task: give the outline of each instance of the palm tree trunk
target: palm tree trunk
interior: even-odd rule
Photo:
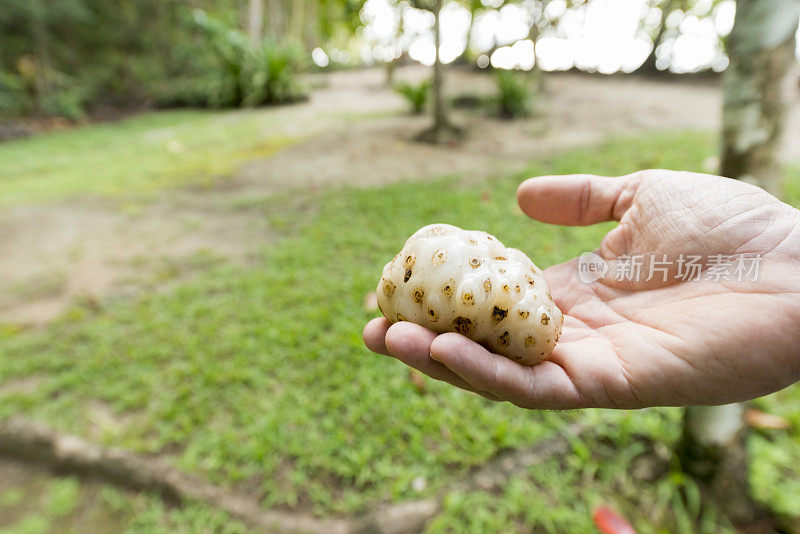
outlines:
[[[447,119],[443,94],[443,66],[440,59],[441,31],[440,24],[440,14],[443,2],[442,0],[436,0],[434,10],[434,28],[435,56],[433,70],[433,113],[434,123],[433,128],[435,137],[438,137],[439,133],[446,129],[449,123]]]
[[[657,74],[660,72],[657,66],[657,56],[656,51],[663,38],[667,28],[666,23],[667,18],[672,10],[674,0],[666,0],[661,8],[661,16],[659,25],[656,36],[653,39],[653,48],[645,60],[636,70],[635,72],[650,75]]]
[[[263,18],[263,0],[249,0],[248,31],[250,39],[253,45],[257,45],[262,40]]]

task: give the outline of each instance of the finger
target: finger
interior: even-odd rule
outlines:
[[[369,350],[376,353],[386,355],[390,355],[385,343],[386,334],[391,324],[386,318],[382,317],[370,320],[364,328],[362,336],[365,344]]]
[[[507,358],[491,353],[481,346],[458,334],[443,334],[435,339],[431,347],[431,357],[444,365],[476,389],[489,392],[522,407],[536,409],[562,409],[583,407],[583,399],[564,369],[555,363],[547,361],[532,367],[523,366]]]
[[[451,371],[445,366],[431,358],[430,353],[431,346],[437,335],[433,332],[419,325],[408,322],[399,322],[390,326],[385,337],[385,345],[390,355],[396,358],[404,363],[437,380],[443,381],[460,388],[486,396],[494,400],[498,400],[495,396],[481,391],[473,387],[463,379]]]
[[[589,225],[612,220],[619,220],[632,203],[636,187],[641,180],[638,174],[614,178],[593,175],[579,174],[580,175],[545,176],[529,179],[520,184],[517,193],[518,202],[523,211],[532,218],[546,223],[579,226]]]

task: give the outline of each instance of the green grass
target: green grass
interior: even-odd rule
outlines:
[[[185,111],[170,111],[144,114],[117,122],[85,126],[65,131],[0,144],[0,207],[24,203],[55,201],[82,196],[116,197],[150,193],[162,188],[197,183],[210,183],[217,177],[230,174],[240,162],[259,157],[266,157],[295,140],[272,133],[277,122],[272,109],[229,112]]]
[[[223,534],[242,534],[249,531],[244,525],[221,512],[199,503],[189,503],[181,507],[169,506],[156,494],[130,492],[91,480],[86,481],[73,477],[63,477],[47,473],[43,470],[32,470],[23,475],[12,470],[12,481],[0,480],[0,534],[79,534],[86,533],[107,534],[123,532],[137,534],[213,532]]]
[[[22,414],[68,432],[86,436],[94,429],[88,402],[105,402],[123,423],[106,431],[104,442],[146,453],[166,453],[175,465],[230,487],[248,487],[266,506],[306,507],[319,514],[362,511],[384,501],[399,501],[431,495],[504,448],[531,447],[578,418],[592,425],[593,439],[574,443],[572,454],[520,475],[500,494],[469,492],[449,498],[445,510],[430,527],[434,531],[504,530],[513,527],[559,531],[559,525],[588,525],[590,507],[601,501],[617,506],[647,533],[664,524],[678,530],[689,521],[726,524],[708,511],[700,519],[690,503],[683,511],[675,503],[688,484],[671,471],[657,481],[638,485],[626,475],[641,442],[671,445],[679,437],[680,411],[672,408],[635,411],[532,412],[490,402],[431,380],[423,394],[408,379],[407,369],[394,360],[370,354],[360,343],[361,326],[372,315],[362,310],[363,295],[374,289],[381,267],[416,228],[435,221],[488,230],[510,245],[532,253],[542,268],[596,247],[609,225],[585,228],[552,227],[527,220],[515,206],[514,190],[523,176],[497,177],[465,187],[456,177],[381,187],[323,191],[309,200],[315,212],[296,214],[283,197],[262,202],[262,209],[277,221],[289,221],[291,235],[266,249],[258,264],[246,267],[212,263],[192,280],[164,293],[105,303],[98,309],[76,306],[48,328],[0,333],[0,381],[35,375],[44,379],[36,391],[0,397],[0,417]],[[533,164],[524,175],[590,172],[616,175],[647,167],[695,169],[714,151],[714,139],[704,134],[685,133],[616,140],[602,146],[566,152]],[[757,467],[768,455],[759,452],[753,473],[759,495],[770,500],[774,480],[795,467],[800,453],[800,422],[795,417],[791,431],[761,437],[767,450],[777,442],[789,455],[768,460],[771,470]],[[131,528],[156,524],[187,532],[222,521],[217,513],[201,507],[181,513],[159,509],[159,501],[147,501]],[[800,413],[800,389],[794,388],[766,401]],[[783,481],[782,493],[793,496],[800,486],[797,479]],[[428,486],[418,493],[411,483],[421,476]]]

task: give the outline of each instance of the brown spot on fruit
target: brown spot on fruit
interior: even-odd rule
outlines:
[[[447,250],[441,249],[434,252],[432,259],[432,263],[437,266],[441,265],[446,262],[447,256]]]
[[[499,268],[498,271],[499,273],[504,274],[506,273],[506,269],[502,268]]]
[[[406,269],[404,276],[404,281],[406,284],[412,275],[412,269],[408,268],[409,269]]]
[[[530,312],[527,310],[519,310],[518,312],[518,316],[522,319],[526,319],[530,316]]]
[[[424,295],[424,291],[422,288],[418,288],[413,291],[412,296],[414,302],[419,304],[422,302]]]
[[[503,309],[495,305],[491,313],[492,323],[495,325],[499,324],[503,320],[507,317],[508,313],[508,309]]]
[[[464,292],[466,293],[463,293],[461,298],[462,302],[466,305],[474,305],[474,298],[473,294],[469,292]]]
[[[501,261],[505,261],[508,259],[505,257],[501,256],[497,256],[493,259]]]
[[[516,293],[520,293],[521,291],[521,286],[518,284],[516,284],[514,288]]]
[[[397,317],[397,322],[406,321],[406,319],[401,313],[397,313],[396,319]]]
[[[548,325],[550,320],[546,313],[543,313],[541,317],[541,324],[544,325]]]
[[[407,255],[404,261],[404,266],[407,270],[408,269],[412,268],[415,262],[415,256],[412,254],[409,255]]]
[[[509,346],[510,342],[509,337],[509,333],[508,331],[504,331],[498,338],[498,344],[501,346],[505,347]]]
[[[491,280],[487,278],[483,282],[483,287],[486,293],[490,293],[492,289],[492,285]]]
[[[507,284],[503,284],[502,286],[502,290],[507,293],[509,290],[509,285]]]
[[[448,297],[452,296],[454,292],[455,286],[455,280],[451,278],[442,288],[442,292]]]
[[[474,325],[470,319],[466,317],[460,316],[453,319],[453,327],[456,332],[466,336],[470,336],[474,331]]]
[[[532,335],[528,335],[524,340],[526,348],[527,347],[531,347],[535,345],[535,339]]]
[[[428,317],[429,321],[434,322],[438,321],[438,315],[434,309],[429,307],[428,312]]]
[[[471,258],[469,261],[469,265],[473,268],[478,268],[481,264],[482,263],[480,259],[476,258]]]
[[[527,274],[524,275],[529,285],[533,286],[535,283],[533,277]]]
[[[477,245],[477,241],[474,238],[470,237],[467,240],[468,244],[473,245]]]
[[[385,296],[388,298],[392,296],[394,292],[396,287],[394,283],[388,280],[384,280],[382,289]]]

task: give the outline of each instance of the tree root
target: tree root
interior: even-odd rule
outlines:
[[[258,501],[247,496],[234,493],[170,466],[162,460],[117,449],[104,448],[77,437],[61,434],[43,425],[18,419],[0,422],[0,455],[29,463],[45,466],[59,473],[70,473],[104,480],[129,489],[158,492],[167,500],[177,504],[189,501],[204,502],[264,532],[339,534],[403,534],[420,532],[428,521],[439,512],[445,495],[450,492],[501,487],[515,474],[554,455],[568,452],[569,446],[568,435],[576,435],[581,428],[574,424],[558,437],[536,444],[533,449],[503,452],[485,465],[473,470],[462,480],[435,498],[382,506],[368,513],[352,517],[323,519],[307,514],[262,509]]]

